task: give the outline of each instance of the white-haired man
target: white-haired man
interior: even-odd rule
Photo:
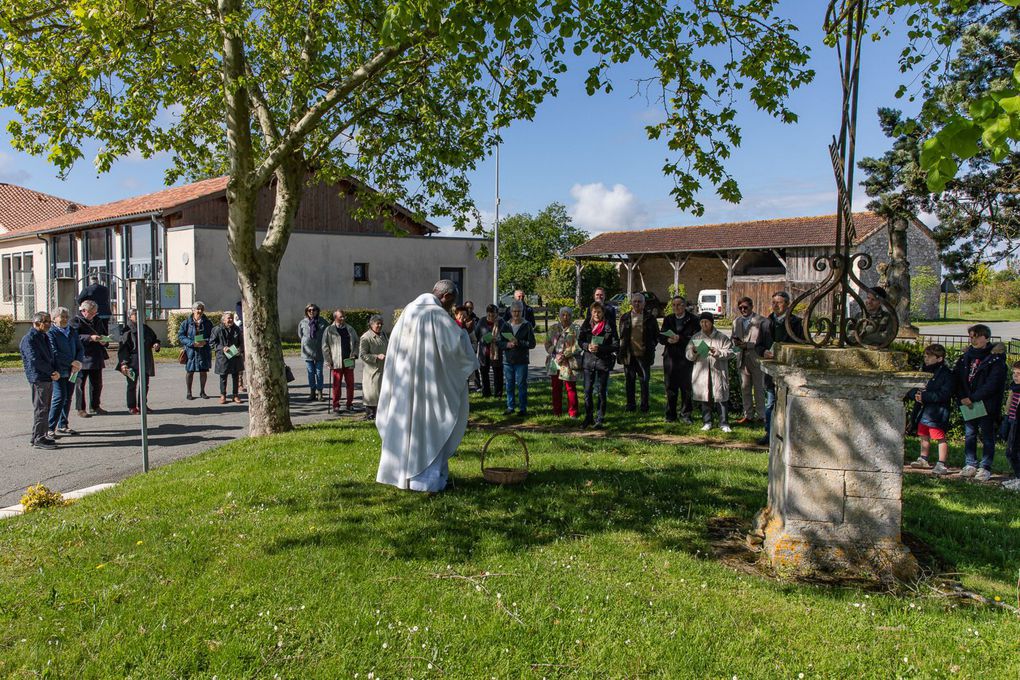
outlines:
[[[377,481],[415,491],[438,492],[446,487],[449,475],[448,459],[455,453],[466,429],[468,414],[468,378],[479,366],[467,335],[454,320],[450,313],[456,301],[457,289],[453,281],[441,280],[435,284],[431,293],[424,294],[405,307],[392,331],[385,363],[375,424],[383,442]]]

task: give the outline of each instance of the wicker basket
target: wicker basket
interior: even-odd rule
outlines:
[[[512,431],[499,431],[491,435],[486,442],[481,453],[481,468],[484,479],[490,483],[504,485],[511,485],[523,483],[529,474],[530,460],[527,445],[520,435]],[[485,467],[485,459],[489,446],[498,436],[510,436],[517,440],[524,452],[525,468]]]

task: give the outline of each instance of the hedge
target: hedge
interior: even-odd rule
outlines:
[[[368,322],[372,315],[381,314],[381,310],[366,308],[342,308],[345,315],[345,323],[353,327],[359,336],[368,330]],[[332,323],[333,314],[333,310],[323,310],[321,314],[328,322]]]
[[[192,312],[172,312],[168,315],[167,322],[167,341],[171,346],[180,347],[180,342],[178,336],[179,329],[184,320],[191,316]],[[210,312],[206,311],[205,315],[213,325],[214,328],[221,323],[222,312]]]
[[[5,348],[10,346],[14,336],[15,328],[13,316],[9,315],[0,316],[0,348]]]
[[[359,336],[367,330],[370,317],[375,314],[381,314],[380,310],[363,308],[342,308],[345,313],[345,322],[354,328]],[[179,346],[178,331],[180,325],[187,317],[191,316],[191,312],[174,312],[169,314],[167,321],[167,327],[168,341],[174,346]],[[215,326],[221,323],[222,312],[206,312],[206,316]],[[323,309],[320,316],[331,324],[333,309]],[[292,333],[283,332],[281,328],[281,337],[286,338],[296,338],[296,325]]]

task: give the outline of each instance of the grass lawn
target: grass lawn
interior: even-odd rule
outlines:
[[[340,419],[269,438],[239,441],[136,478],[68,508],[43,511],[0,523],[0,677],[314,677],[515,678],[568,677],[1018,677],[1020,619],[1000,608],[972,606],[934,595],[928,581],[901,595],[780,582],[730,568],[712,556],[708,524],[719,516],[748,519],[766,502],[765,452],[666,442],[664,435],[701,436],[652,424],[632,435],[621,430],[636,423],[611,412],[607,435],[583,437],[528,429],[556,424],[540,415],[517,426],[532,454],[532,476],[522,488],[495,488],[481,479],[478,455],[502,406],[472,398],[475,420],[451,466],[457,488],[431,498],[375,484],[379,445],[373,425]],[[1020,558],[1020,520],[1016,496],[973,484],[947,483],[912,475],[905,480],[905,528],[931,546],[936,556],[969,587],[1013,601]],[[533,388],[532,410],[545,410],[548,387]],[[509,463],[514,452],[508,438],[492,461]],[[619,404],[621,380],[613,376],[613,404]]]
[[[915,322],[917,326],[940,325],[948,323],[1020,321],[1020,308],[1002,308],[988,309],[979,303],[963,302],[958,309],[955,300],[951,300],[947,309],[949,318]],[[941,314],[941,302],[939,309]]]

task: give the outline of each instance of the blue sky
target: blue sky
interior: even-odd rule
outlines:
[[[744,194],[739,206],[719,200],[710,189],[701,196],[707,208],[700,218],[679,210],[670,198],[671,181],[659,172],[667,153],[662,143],[647,140],[643,127],[658,116],[655,104],[634,95],[633,78],[649,72],[636,65],[613,73],[615,92],[587,97],[583,88],[584,69],[574,69],[561,79],[560,96],[540,108],[534,121],[517,123],[505,132],[501,155],[501,215],[538,211],[553,201],[567,205],[577,225],[593,233],[608,230],[683,225],[834,213],[836,192],[826,145],[838,128],[840,100],[836,54],[822,44],[822,14],[825,3],[814,0],[783,0],[778,14],[793,20],[800,29],[800,40],[812,48],[811,66],[817,72],[814,82],[794,93],[790,104],[799,117],[797,125],[783,125],[746,102],[740,102],[737,121],[743,131],[743,143],[726,163]],[[0,131],[0,181],[14,183],[92,205],[161,189],[165,161],[131,158],[120,161],[109,174],[97,176],[89,161],[80,163],[63,182],[42,158],[32,158],[11,150],[6,132]],[[880,106],[912,107],[907,103],[892,96],[902,79],[896,59],[904,44],[902,26],[891,25],[893,36],[864,46],[858,130],[858,157],[881,154],[889,144],[878,128],[875,110]],[[486,221],[491,220],[494,204],[495,163],[490,159],[481,164],[473,179],[473,195]],[[855,195],[855,208],[862,208],[868,200],[859,189]],[[0,110],[0,122],[5,126],[11,115]]]

